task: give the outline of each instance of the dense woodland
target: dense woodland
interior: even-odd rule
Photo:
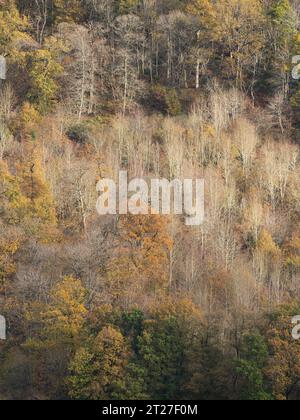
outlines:
[[[300,400],[300,342],[291,337],[291,318],[300,314],[300,83],[292,77],[292,57],[300,54],[300,3],[296,0],[0,0],[0,54],[7,59],[7,79],[0,84],[0,313],[6,317],[8,340],[0,342],[0,400],[9,399],[99,399]],[[130,177],[157,178],[205,178],[206,223],[198,227],[186,227],[181,216],[98,216],[95,207],[97,198],[96,183],[104,177],[117,178],[119,170],[127,170]]]

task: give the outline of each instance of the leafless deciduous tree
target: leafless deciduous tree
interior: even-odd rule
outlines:
[[[259,139],[257,134],[256,127],[248,121],[244,119],[238,119],[236,125],[234,133],[234,142],[237,147],[240,154],[241,159],[244,173],[248,174],[256,152],[256,149],[259,143]]]

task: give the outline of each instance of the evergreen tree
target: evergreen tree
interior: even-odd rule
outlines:
[[[253,334],[249,335],[245,335],[243,339],[240,357],[236,360],[235,367],[236,373],[238,377],[239,398],[243,400],[268,400],[272,399],[272,395],[266,391],[265,377],[263,372],[268,360],[268,348],[264,338],[259,334]]]

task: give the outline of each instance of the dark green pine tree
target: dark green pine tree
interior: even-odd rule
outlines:
[[[264,378],[263,369],[266,366],[268,357],[268,347],[263,337],[258,333],[253,333],[245,336],[243,339],[242,348],[240,356],[235,363],[235,369],[238,379],[238,394],[240,400],[272,400],[272,395],[267,392]]]

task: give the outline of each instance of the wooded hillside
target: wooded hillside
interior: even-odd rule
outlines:
[[[0,312],[7,320],[7,341],[0,341],[0,399],[134,400],[138,399],[179,400],[300,400],[300,342],[292,338],[292,318],[300,313],[300,86],[293,57],[300,55],[300,2],[296,0],[0,0],[0,54],[7,62],[6,79],[0,81]],[[97,216],[97,181],[107,177],[116,180],[120,170],[128,171],[129,178],[205,178],[205,224],[189,228],[180,216]]]

